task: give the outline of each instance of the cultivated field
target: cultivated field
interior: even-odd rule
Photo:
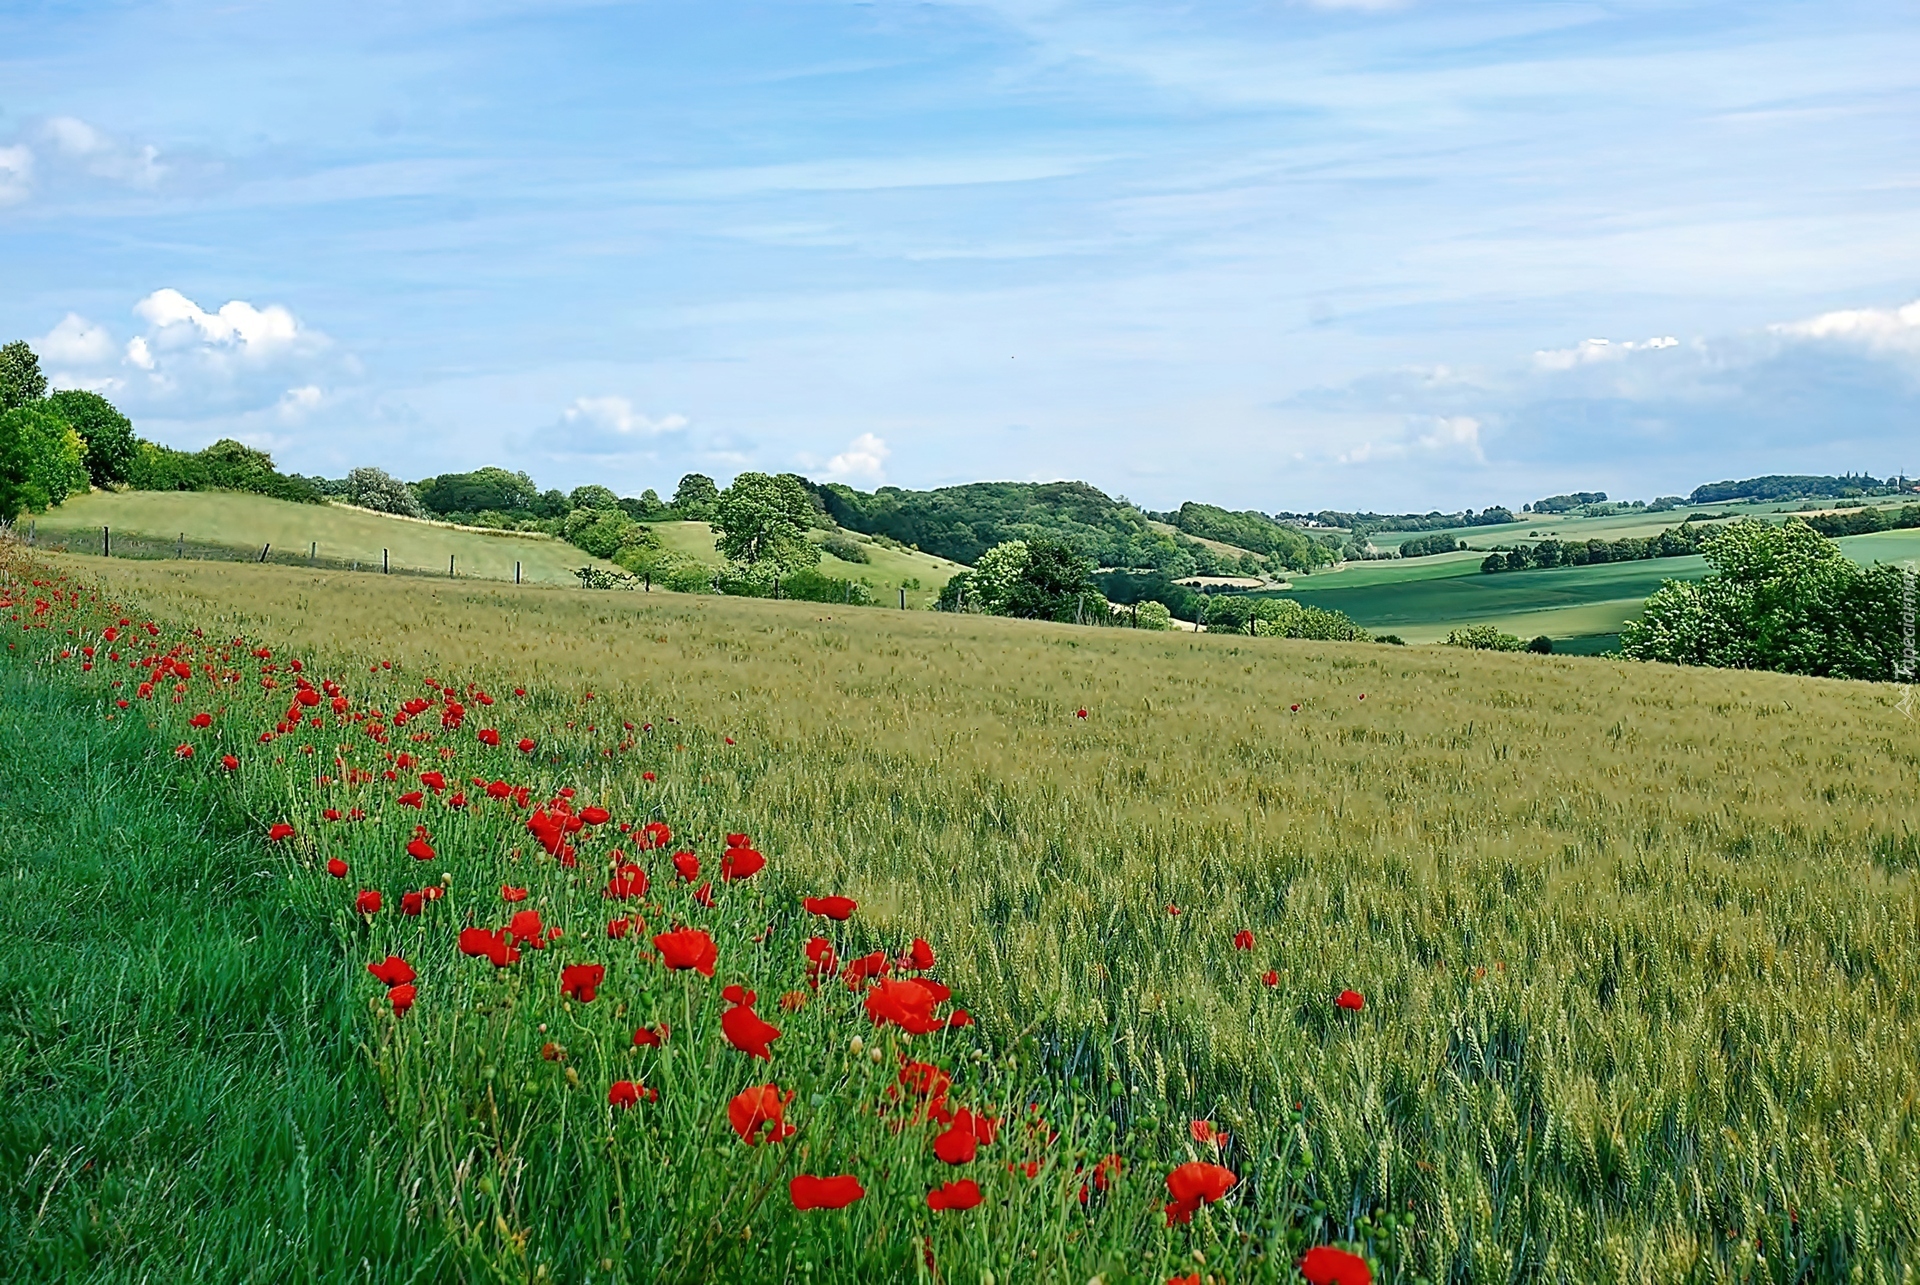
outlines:
[[[295,836],[271,849],[297,920],[333,927],[359,1002],[358,1032],[386,1105],[365,1127],[412,1220],[380,1253],[438,1255],[414,1270],[514,1280],[687,1278],[1155,1281],[1194,1270],[1227,1281],[1289,1279],[1306,1244],[1333,1239],[1366,1253],[1381,1280],[1909,1280],[1920,1244],[1920,829],[1914,728],[1888,688],[1765,674],[1675,670],[1604,661],[1121,631],[760,601],[395,581],[287,569],[67,559],[57,567],[169,623],[164,638],[211,651],[173,624],[267,643],[275,661],[230,649],[244,682],[142,703],[99,733],[200,746],[178,770],[227,781],[210,760],[229,746],[243,762],[231,783],[258,830],[284,819]],[[712,871],[724,832],[750,833],[768,870],[700,908],[660,853],[638,854],[656,889],[645,902],[606,902],[609,838],[583,847],[578,875],[548,859],[512,811],[401,806],[420,769],[386,757],[404,749],[460,782],[504,776],[544,799],[564,784],[626,821],[664,820]],[[973,1026],[915,1038],[867,1022],[839,983],[805,984],[801,894],[856,898],[858,915],[831,929],[842,959],[924,935]],[[339,681],[353,711],[427,695],[430,713],[382,746],[351,720],[254,744],[288,694],[257,695],[259,667],[296,657]],[[522,883],[565,938],[505,970],[455,951],[451,927],[502,922],[499,885]],[[934,1160],[912,1061],[952,1073],[954,1098],[1002,1121],[972,1162]],[[728,1096],[765,1080],[795,1091],[792,1141],[747,1147],[727,1125]],[[712,927],[724,950],[713,981],[647,964],[646,936],[677,920]],[[785,1036],[766,1064],[726,1046],[715,990],[741,980]],[[101,1189],[79,1180],[12,1197],[48,1255]],[[796,1213],[780,1189],[800,1172],[858,1174],[872,1194],[843,1212]],[[1170,1226],[1166,1176],[1181,1163],[1225,1165],[1225,1198]],[[420,968],[419,1000],[399,1019],[358,966],[394,951]],[[592,957],[608,967],[599,1000],[561,1003],[557,964]],[[986,1193],[977,1210],[931,1212],[923,1193],[964,1173]],[[451,891],[420,920],[394,916],[391,902],[446,868]],[[73,655],[51,667],[110,716],[110,690]],[[614,1077],[663,1090],[658,1103],[608,1107]],[[429,676],[462,693],[469,722],[447,730]],[[42,663],[84,635],[27,634],[21,655]],[[647,917],[636,951],[601,928],[629,908]],[[84,1122],[15,1145],[85,1149]],[[441,851],[424,865],[403,850],[419,824]],[[633,1048],[632,1028],[672,1024],[662,1049]],[[355,888],[384,889],[388,909],[356,914]],[[322,820],[327,805],[365,809],[357,825]],[[473,743],[482,722],[509,737],[501,751]],[[211,729],[186,727],[201,702],[218,702]],[[315,786],[362,764],[372,780]]]

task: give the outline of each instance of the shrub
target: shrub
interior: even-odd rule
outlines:
[[[137,442],[130,421],[109,402],[96,393],[82,390],[61,390],[47,399],[46,408],[77,432],[84,443],[84,462],[92,483],[102,487],[125,481],[131,465]]]
[[[85,465],[85,442],[70,426],[42,404],[23,405],[0,416],[0,437],[8,440],[7,454],[16,458],[15,468],[21,476],[13,484],[13,511],[46,509],[62,502],[70,494],[87,491],[90,480]]]
[[[564,539],[596,557],[611,559],[621,550],[626,532],[637,524],[620,509],[575,509],[567,515],[563,529]]]
[[[427,511],[410,485],[376,467],[358,467],[347,474],[345,496],[348,503],[371,510],[416,518],[426,518]]]
[[[1157,601],[1147,601],[1136,605],[1135,620],[1138,628],[1159,631],[1169,631],[1172,627],[1172,617],[1170,611],[1166,605]]]
[[[1550,637],[1543,635],[1534,637],[1527,645],[1525,650],[1537,654],[1552,654],[1554,648]]]
[[[1397,646],[1406,646],[1404,639],[1395,634],[1381,634],[1374,637],[1373,641],[1380,643]]]
[[[1416,537],[1403,542],[1400,547],[1400,557],[1411,558],[1450,552],[1466,547],[1464,543],[1449,534],[1436,533],[1437,534]]]
[[[689,564],[670,569],[664,581],[665,587],[677,592],[694,593],[713,593],[716,574],[711,568],[696,564]]]
[[[866,547],[859,541],[844,533],[835,533],[822,542],[823,551],[845,562],[859,564],[869,564],[871,559]]]
[[[1445,645],[1475,650],[1520,651],[1525,645],[1523,640],[1514,635],[1504,633],[1491,625],[1476,625],[1450,630]]]
[[[324,497],[311,483],[277,473],[270,455],[225,438],[200,452],[187,453],[144,441],[137,444],[127,480],[134,489],[191,491],[226,490],[248,492],[301,503],[324,503]]]

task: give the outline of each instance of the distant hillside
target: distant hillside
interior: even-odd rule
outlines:
[[[1173,516],[1173,524],[1189,536],[1222,542],[1268,556],[1289,568],[1305,570],[1334,561],[1334,551],[1315,541],[1297,528],[1283,525],[1256,511],[1230,511],[1213,505],[1188,501]]]
[[[927,491],[910,491],[888,486],[868,494],[838,483],[815,488],[828,513],[839,525],[865,534],[880,535],[969,566],[994,544],[1013,539],[1052,538],[1062,540],[1103,566],[1149,568],[1187,573],[1194,558],[1176,538],[1155,530],[1141,511],[1081,482],[1030,483],[984,482]]]
[[[1847,498],[1904,490],[1911,483],[1905,478],[1877,479],[1864,474],[1833,476],[1805,475],[1769,475],[1737,481],[1724,481],[1695,487],[1689,501],[1694,504],[1712,504],[1745,499],[1765,501],[1807,498]]]

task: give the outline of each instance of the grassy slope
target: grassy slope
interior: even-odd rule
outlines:
[[[303,559],[316,541],[320,557],[339,563],[355,559],[364,567],[379,568],[383,549],[388,549],[394,567],[444,574],[451,554],[459,576],[511,581],[516,560],[522,563],[524,579],[533,583],[572,583],[571,569],[597,561],[580,550],[553,538],[522,534],[487,534],[442,524],[414,521],[341,506],[300,505],[259,496],[234,493],[98,492],[76,497],[35,520],[43,542],[71,532],[78,547],[98,553],[99,527],[110,526],[126,552],[130,535],[169,545],[183,532],[190,543],[257,551],[263,543],[271,543],[276,554]]]
[[[386,1148],[379,1092],[358,1048],[351,983],[339,944],[314,921],[289,916],[285,880],[215,790],[171,770],[172,746],[137,721],[104,722],[100,706],[48,685],[23,664],[0,654],[0,739],[27,752],[0,753],[0,843],[9,891],[0,904],[0,1193],[0,1278],[278,1281],[364,1277],[398,1258],[430,1263],[432,1247],[407,1227]]]
[[[1635,512],[1592,518],[1563,515],[1520,514],[1521,520],[1506,525],[1452,528],[1449,532],[1479,550],[1497,544],[1551,537],[1564,541],[1652,536],[1685,520],[1688,516],[1709,517],[1724,515],[1750,517],[1771,521],[1784,521],[1798,509],[1802,501],[1685,506],[1659,513]],[[1394,547],[1425,532],[1383,532],[1370,537],[1379,547]],[[1873,507],[1896,508],[1913,501],[1913,497],[1880,497],[1866,502]]]
[[[1148,525],[1153,529],[1162,533],[1195,541],[1222,556],[1234,559],[1247,555],[1250,551],[1238,546],[1212,539],[1194,536],[1182,531],[1173,524],[1149,520]]]
[[[897,604],[897,592],[904,587],[909,608],[922,608],[937,597],[940,589],[953,574],[966,569],[963,565],[917,551],[890,548],[856,532],[845,533],[866,548],[870,561],[864,564],[846,562],[830,554],[824,554],[818,569],[829,576],[866,582],[873,587],[885,605]],[[694,561],[718,569],[724,566],[724,560],[715,549],[711,525],[701,522],[666,522],[653,525],[665,545]]]

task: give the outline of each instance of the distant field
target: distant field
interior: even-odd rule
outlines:
[[[1562,515],[1524,514],[1513,524],[1451,528],[1447,531],[1479,550],[1498,544],[1550,538],[1566,541],[1609,540],[1654,535],[1691,517],[1698,519],[1722,515],[1783,521],[1800,507],[1801,500],[1753,504],[1692,505],[1655,513],[1641,511],[1591,518]],[[1369,538],[1380,548],[1397,548],[1407,540],[1430,532],[1379,532]],[[1872,507],[1894,507],[1913,502],[1916,497],[1881,497],[1865,503]]]
[[[76,552],[100,553],[100,527],[111,527],[118,556],[166,557],[184,536],[185,557],[218,560],[236,554],[251,555],[270,543],[272,561],[305,563],[311,550],[321,565],[379,569],[384,548],[394,569],[446,575],[450,555],[458,577],[512,581],[517,560],[527,583],[571,583],[574,569],[588,564],[611,566],[558,539],[515,533],[492,534],[332,505],[307,505],[233,492],[94,492],[31,519],[41,545],[69,544]]]
[[[845,532],[868,551],[869,563],[846,562],[825,551],[818,569],[826,575],[866,582],[897,605],[899,589],[906,589],[906,604],[911,608],[923,607],[937,598],[940,590],[955,573],[968,569],[963,565],[920,552],[890,548],[862,534]],[[670,522],[653,524],[665,546],[697,562],[718,569],[726,564],[716,549],[711,525],[701,522]]]

